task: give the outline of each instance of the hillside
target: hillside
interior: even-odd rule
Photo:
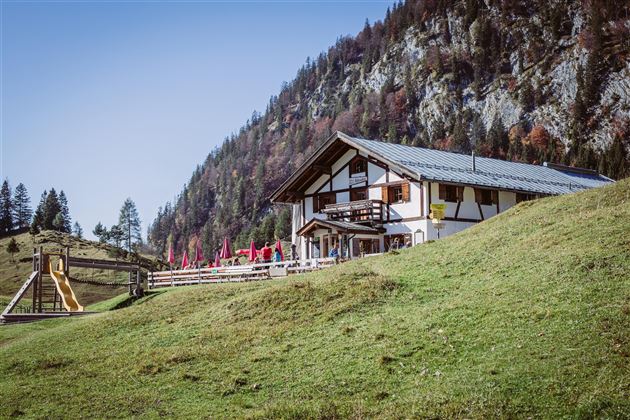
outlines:
[[[33,236],[27,233],[12,236],[17,240],[20,251],[13,256],[7,252],[7,245],[12,237],[0,238],[0,307],[4,307],[26,280],[32,271],[32,259],[33,249],[43,245],[45,250],[57,249],[64,250],[66,246],[70,246],[72,255],[86,258],[115,259],[109,255],[113,248],[109,245],[78,238],[71,235],[54,231],[45,231]],[[72,287],[81,303],[86,305],[116,296],[124,292],[127,286],[114,287],[110,286],[105,287],[86,284],[73,283]],[[73,277],[99,282],[114,282],[127,283],[126,273],[118,273],[101,270],[75,269],[73,273]],[[145,257],[142,258],[148,262]]]
[[[3,397],[0,416],[23,415],[30,417],[121,417],[140,416],[289,418],[390,417],[474,418],[581,417],[628,418],[630,407],[630,180],[573,195],[526,202],[459,234],[397,253],[354,261],[318,273],[260,283],[197,286],[166,291],[130,307],[85,318],[0,328],[0,393]]]
[[[272,208],[267,197],[335,130],[365,138],[468,153],[474,149],[478,155],[528,162],[552,161],[597,169],[614,180],[629,175],[630,125],[630,4],[611,0],[575,1],[509,1],[449,0],[436,2],[409,0],[388,10],[383,20],[367,24],[358,35],[341,37],[336,44],[298,70],[295,79],[284,85],[277,96],[272,97],[265,112],[257,113],[200,164],[175,202],[165,204],[150,227],[149,242],[163,254],[171,237],[178,251],[195,243],[195,237],[202,237],[205,249],[217,249],[226,235],[239,247],[247,247],[252,238],[259,245],[275,237],[286,238],[290,233],[288,208]]]

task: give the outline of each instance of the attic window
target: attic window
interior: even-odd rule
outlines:
[[[365,173],[367,168],[367,163],[365,159],[358,157],[354,159],[353,159],[350,166],[350,173],[351,175],[359,173]]]
[[[516,193],[516,203],[519,203],[524,201],[528,201],[536,199],[536,195],[534,194],[520,193]]]
[[[443,184],[439,184],[439,199],[448,202],[458,202],[463,201],[463,193],[464,187],[459,187],[452,185]]]
[[[485,189],[479,189],[475,188],[475,201],[482,205],[492,205],[498,203],[498,191]]]

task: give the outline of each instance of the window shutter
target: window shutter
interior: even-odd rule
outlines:
[[[477,203],[481,203],[482,201],[482,195],[481,190],[475,188],[474,190],[475,194],[475,200]]]
[[[318,213],[319,211],[319,197],[318,195],[314,195],[312,198],[313,202],[313,213]]]
[[[492,198],[492,202],[493,204],[497,204],[498,202],[498,191],[494,190],[492,190],[491,194]]]
[[[464,187],[457,187],[457,197],[459,202],[463,202],[464,200]]]
[[[439,199],[441,200],[445,200],[446,198],[446,185],[442,184],[439,184]]]
[[[409,202],[410,200],[410,186],[408,182],[402,184],[402,201],[405,202]]]
[[[387,186],[382,186],[381,189],[382,197],[382,201],[385,203],[389,203],[389,190]]]

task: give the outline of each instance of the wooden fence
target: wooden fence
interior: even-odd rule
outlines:
[[[313,271],[329,267],[335,264],[336,258],[320,258],[302,261],[297,260],[280,262],[207,268],[152,272],[148,272],[148,285],[149,289],[178,286],[213,283],[253,281],[263,280],[295,274]]]

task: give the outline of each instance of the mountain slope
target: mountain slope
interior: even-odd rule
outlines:
[[[261,283],[213,285],[169,290],[140,305],[76,320],[0,328],[0,393],[3,397],[0,416],[23,414],[31,417],[167,415],[182,417],[252,417],[256,418],[421,417],[470,418],[505,417],[629,417],[630,405],[630,180],[604,188],[519,204],[507,212],[451,237],[392,254],[354,261],[318,273]]]
[[[611,0],[534,2],[508,1],[448,0],[439,2],[411,1],[396,5],[382,21],[367,25],[356,37],[344,37],[314,60],[308,60],[291,82],[284,85],[278,96],[272,98],[264,114],[253,113],[252,118],[199,166],[175,203],[167,203],[150,227],[149,242],[163,255],[170,238],[179,252],[200,237],[209,251],[219,248],[225,235],[234,241],[237,247],[247,247],[251,238],[260,244],[275,237],[286,238],[289,234],[289,208],[271,207],[267,197],[336,129],[361,137],[469,153],[474,148],[478,155],[530,162],[552,161],[594,168],[616,179],[629,175],[630,103],[630,5]]]

